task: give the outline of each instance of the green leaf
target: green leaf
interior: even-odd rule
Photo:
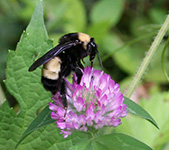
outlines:
[[[153,150],[150,147],[136,139],[130,136],[124,134],[118,133],[114,133],[112,134],[102,135],[97,137],[93,136],[88,139],[81,141],[70,148],[72,150],[90,150],[88,149],[101,150],[105,149],[108,150]]]
[[[52,123],[56,121],[50,118],[52,117],[50,116],[51,112],[49,109],[49,108],[48,104],[43,110],[37,117],[37,118],[33,120],[33,121],[26,130],[21,137],[18,142],[16,146],[17,147],[26,137],[27,136],[34,131],[40,128],[41,127],[43,127]]]
[[[155,129],[157,128],[152,128],[152,125],[148,122],[145,120],[141,119],[138,117],[129,116],[125,118],[123,118],[123,122],[120,126],[116,128],[117,132],[122,132],[130,135],[146,143],[156,150],[161,150],[161,149],[169,140],[169,125],[168,127],[169,121],[169,97],[169,93],[167,92],[163,92],[165,93],[157,93],[153,95],[148,99],[141,99],[139,105],[140,103],[140,106],[146,109],[154,118],[154,119],[158,121],[158,125],[160,129],[160,130]]]
[[[149,113],[140,106],[128,98],[126,97],[124,97],[125,101],[124,102],[127,106],[128,111],[132,114],[136,115],[143,118],[144,119],[145,119],[150,122],[157,128],[159,129],[158,125],[157,124],[154,119],[153,119]]]
[[[134,138],[130,136],[120,133],[114,133],[112,134],[104,135],[97,138],[96,138],[94,146],[94,149],[101,150],[103,150],[103,148],[107,150],[152,150],[152,148],[151,148],[145,144]]]
[[[95,37],[97,43],[102,41],[104,37],[105,37],[109,30],[109,23],[107,22],[101,22],[97,23],[94,23],[89,26],[87,30],[87,33],[93,37]]]
[[[119,35],[110,32],[109,33],[108,32],[104,38],[103,40],[102,38],[103,48],[106,52],[106,54],[103,58],[102,56],[102,60],[104,61],[104,57],[106,56],[107,57],[111,57],[113,56],[113,52],[114,53],[119,50],[120,50],[120,47],[122,47],[123,41],[117,36]],[[107,56],[108,55],[110,56]]]
[[[86,25],[86,19],[85,10],[83,4],[80,0],[74,0],[72,1],[68,0],[64,0],[66,3],[66,7],[67,5],[65,15],[67,23],[65,25],[65,30],[66,34],[68,32],[72,32],[83,31]]]
[[[8,56],[6,74],[7,80],[6,78],[5,84],[10,93],[15,97],[20,106],[20,110],[17,114],[11,109],[9,107],[7,103],[4,103],[1,108],[0,123],[0,128],[1,132],[0,137],[0,149],[8,149],[12,150],[16,147],[17,142],[23,133],[32,121],[36,118],[36,114],[38,110],[48,103],[51,99],[50,93],[46,92],[41,84],[40,77],[41,79],[41,70],[39,67],[36,71],[29,73],[28,69],[34,61],[38,55],[42,55],[52,47],[52,41],[48,40],[48,36],[44,25],[43,14],[43,8],[42,1],[40,0],[37,6],[30,22],[27,28],[23,33],[15,51],[9,51]],[[24,142],[19,145],[18,150],[29,149],[47,149],[53,145],[53,149],[56,149],[55,140],[52,140],[53,138],[56,139],[60,137],[59,132],[54,125],[50,125],[39,130],[35,132],[28,136]],[[47,136],[50,140],[50,144],[46,144],[46,142],[43,142]],[[42,144],[37,144],[40,142]]]
[[[49,23],[48,21],[47,27],[49,32],[51,31],[52,34],[56,32],[56,29],[60,30],[58,31],[62,30],[66,33],[83,31],[86,25],[86,15],[84,6],[81,0],[72,0],[74,1],[66,0],[57,1],[51,0],[47,0],[49,1],[45,1],[47,12],[48,17],[50,21]]]
[[[95,4],[93,10],[92,8],[91,17],[91,21],[94,23],[105,22],[109,22],[110,25],[113,26],[118,22],[120,18],[123,11],[123,8],[124,0],[101,0],[99,1]]]
[[[70,150],[80,150],[78,149],[83,150],[87,150],[92,149],[91,146],[92,142],[89,140],[87,140],[82,142],[78,141],[80,142],[74,146],[71,147]]]
[[[156,7],[152,8],[149,12],[149,15],[151,19],[152,19],[154,23],[159,24],[163,24],[165,20],[167,12],[168,11],[163,9],[163,8],[158,7],[154,8]]]

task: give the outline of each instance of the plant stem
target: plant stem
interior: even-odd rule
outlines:
[[[145,70],[146,70],[154,55],[157,49],[163,38],[169,27],[169,15],[168,15],[164,23],[159,31],[150,48],[147,53],[138,70],[132,81],[129,86],[127,93],[124,95],[129,98],[130,98],[132,94],[139,82],[143,76],[145,72]]]

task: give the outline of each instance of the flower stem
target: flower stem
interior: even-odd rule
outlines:
[[[168,15],[164,23],[158,33],[151,46],[146,55],[139,68],[130,85],[126,94],[124,95],[129,98],[130,98],[134,90],[143,76],[145,72],[145,70],[146,70],[154,55],[157,49],[163,38],[169,27],[169,15]]]

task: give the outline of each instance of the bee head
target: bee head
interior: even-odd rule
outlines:
[[[96,54],[98,51],[97,46],[94,40],[94,38],[91,38],[89,43],[87,45],[87,55],[91,56],[90,57],[90,61],[94,61],[92,60],[94,59]]]
[[[93,61],[94,59],[96,54],[97,54],[99,61],[99,62],[102,68],[102,64],[101,60],[97,46],[97,45],[94,40],[94,38],[92,38],[87,34],[79,32],[78,34],[78,38],[80,42],[81,41],[82,46],[85,52],[85,55],[82,56],[82,58],[88,56],[89,56],[89,58],[91,62],[91,67],[93,63]]]
[[[102,68],[102,62],[99,54],[98,47],[94,40],[94,38],[91,38],[90,41],[87,46],[87,53],[90,57],[91,65],[92,65],[94,59],[96,54],[97,54],[99,62]]]

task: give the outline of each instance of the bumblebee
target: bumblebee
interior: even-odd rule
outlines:
[[[59,39],[59,44],[53,48],[41,57],[34,62],[30,67],[28,71],[33,71],[40,66],[43,64],[41,81],[43,85],[46,90],[51,92],[54,96],[54,94],[59,91],[62,99],[62,103],[65,109],[67,109],[66,90],[66,86],[65,77],[67,77],[72,71],[75,72],[78,78],[77,80],[78,84],[80,83],[82,75],[83,75],[82,70],[80,70],[84,68],[82,64],[83,58],[89,56],[89,59],[91,63],[91,66],[93,66],[93,61],[95,57],[96,53],[98,56],[100,64],[102,64],[101,61],[96,43],[95,44],[94,38],[92,38],[88,35],[84,33],[70,33],[63,36]]]

